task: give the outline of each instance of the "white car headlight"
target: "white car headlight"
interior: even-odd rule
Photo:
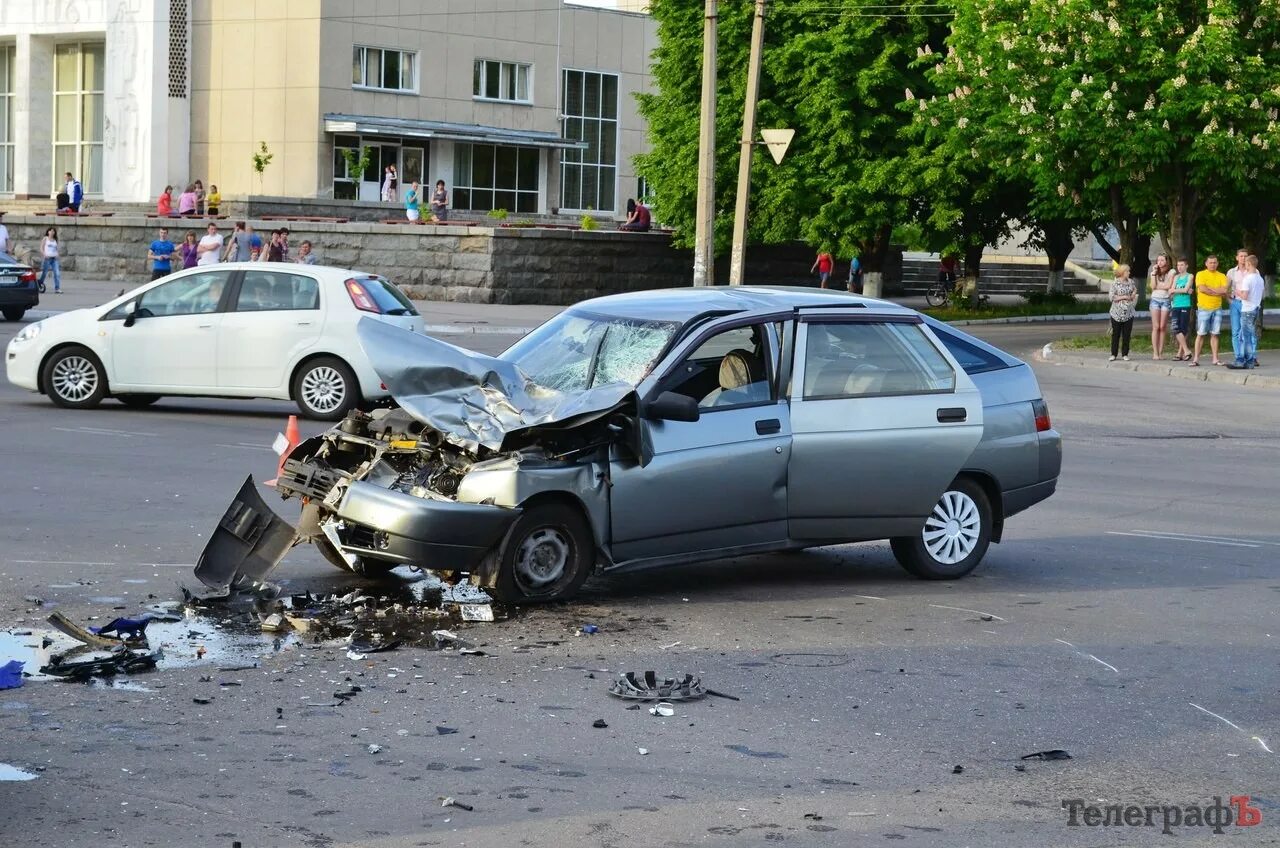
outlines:
[[[14,337],[13,342],[20,343],[30,341],[37,337],[42,331],[42,322],[36,322],[27,326],[23,329]]]

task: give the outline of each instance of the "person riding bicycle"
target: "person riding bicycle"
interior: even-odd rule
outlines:
[[[938,276],[938,283],[949,293],[953,292],[957,280],[958,262],[957,257],[953,254],[947,254],[941,258]]]

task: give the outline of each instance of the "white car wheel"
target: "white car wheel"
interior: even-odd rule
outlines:
[[[988,495],[976,481],[966,478],[957,478],[941,496],[916,536],[892,538],[891,545],[895,557],[906,570],[920,578],[942,580],[962,577],[974,569],[984,556],[991,541],[994,519]]]
[[[339,420],[355,405],[359,397],[359,387],[354,375],[346,364],[336,358],[322,357],[305,364],[297,373],[294,380],[293,393],[296,402],[303,414],[311,418],[323,420]]]

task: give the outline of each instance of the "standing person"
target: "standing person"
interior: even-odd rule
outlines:
[[[1206,258],[1205,268],[1197,273],[1195,280],[1197,315],[1196,337],[1193,356],[1190,367],[1198,367],[1205,337],[1209,337],[1213,365],[1221,365],[1225,364],[1219,359],[1219,337],[1222,321],[1221,310],[1224,298],[1228,292],[1229,283],[1227,277],[1218,270],[1218,257],[1211,254]]]
[[[261,259],[263,248],[263,241],[261,236],[255,231],[250,228],[250,261],[256,262]]]
[[[0,254],[10,254],[10,239],[9,232],[3,222],[4,211],[0,209]]]
[[[833,269],[834,263],[832,255],[824,248],[819,250],[816,258],[811,268],[810,273],[818,272],[820,283],[820,287],[824,289],[828,289],[828,283]]]
[[[1238,350],[1242,342],[1241,333],[1241,305],[1235,294],[1243,279],[1248,273],[1247,264],[1248,251],[1242,248],[1236,251],[1236,266],[1230,269],[1226,273],[1228,284],[1227,298],[1233,351]]]
[[[393,180],[392,175],[392,167],[389,165],[384,168],[384,177],[381,188],[381,194],[383,202],[392,202],[391,189]]]
[[[1161,360],[1167,340],[1171,311],[1172,289],[1175,275],[1165,254],[1159,254],[1152,268],[1148,285],[1151,322],[1151,336],[1153,351],[1153,360]]]
[[[169,240],[168,229],[164,227],[159,227],[157,237],[150,245],[148,252],[148,258],[153,263],[151,279],[156,280],[168,275],[171,271],[171,262],[177,250],[174,244]]]
[[[1187,336],[1189,331],[1192,291],[1194,287],[1193,277],[1188,271],[1188,261],[1184,258],[1178,259],[1172,287],[1171,305],[1172,323],[1179,350],[1173,361],[1190,361],[1191,351],[1187,343]]]
[[[274,230],[271,234],[270,240],[267,251],[267,256],[266,261],[271,262],[283,262],[282,239],[280,230]]]
[[[52,270],[55,289],[55,293],[61,293],[60,282],[60,247],[56,227],[49,227],[41,241],[42,268],[38,283],[38,290],[42,292],[46,291],[45,280],[47,274]]]
[[[312,242],[308,240],[302,241],[295,261],[301,264],[310,265],[315,265],[319,262],[316,254],[312,252]]]
[[[211,184],[209,192],[206,198],[207,208],[207,213],[213,217],[219,214],[221,199],[220,193],[216,185]]]
[[[202,266],[217,264],[224,244],[223,236],[219,233],[217,225],[211,222],[207,228],[207,234],[200,239],[197,249],[198,257],[197,264]]]
[[[1232,369],[1251,369],[1257,366],[1256,352],[1257,346],[1256,321],[1265,289],[1265,282],[1258,270],[1258,257],[1249,253],[1246,257],[1245,273],[1235,285],[1233,292],[1233,303],[1240,303],[1240,344],[1234,348],[1234,362],[1227,366]]]
[[[206,193],[202,181],[196,180],[194,184],[194,189],[196,197],[196,208],[195,210],[197,215],[204,215],[206,207]]]
[[[187,186],[185,190],[180,194],[178,204],[178,214],[181,216],[190,216],[195,214],[196,206],[196,192],[193,184]]]
[[[430,203],[433,219],[440,222],[447,222],[449,213],[448,200],[448,194],[443,180],[437,180],[433,194],[432,194]]]
[[[390,175],[389,198],[390,202],[398,202],[399,195],[398,190],[399,185],[398,172],[396,165],[394,163],[389,166]]]
[[[847,282],[847,290],[851,293],[861,294],[863,289],[863,272],[859,257],[855,255],[851,259],[849,272]]]
[[[286,262],[291,261],[290,255],[290,247],[289,242],[290,230],[286,227],[279,228],[280,239],[281,261]]]
[[[64,190],[68,197],[68,208],[73,212],[79,213],[83,200],[83,189],[81,183],[73,177],[72,172],[65,172],[66,181]]]
[[[185,234],[183,243],[179,248],[183,270],[196,267],[199,258],[198,245],[195,231],[189,229]]]
[[[1130,340],[1134,321],[1137,292],[1136,286],[1129,276],[1129,265],[1120,263],[1110,290],[1111,350],[1109,361],[1115,361],[1119,352],[1124,361],[1129,361]]]
[[[167,185],[157,200],[157,215],[161,217],[170,217],[172,214],[172,186]]]
[[[251,259],[251,238],[244,221],[238,221],[234,224],[232,234],[227,240],[227,246],[223,261],[230,262],[245,262]]]
[[[411,222],[416,222],[420,219],[419,200],[420,187],[418,181],[413,181],[407,191],[404,199],[406,219]]]

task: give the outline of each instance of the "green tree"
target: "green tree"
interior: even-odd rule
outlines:
[[[265,170],[275,156],[270,152],[265,141],[260,141],[259,149],[252,156],[252,168],[259,177],[260,189],[261,192]]]
[[[752,211],[747,234],[751,243],[780,243],[801,239],[845,257],[858,253],[871,281],[880,270],[894,225],[910,217],[913,197],[902,182],[911,160],[901,136],[912,116],[898,108],[905,88],[924,85],[924,70],[913,66],[919,44],[941,46],[946,30],[935,4],[910,2],[876,13],[857,3],[834,4],[829,0],[791,0],[769,6],[759,104],[759,126],[789,126],[798,130],[782,166],[758,152],[753,163]],[[688,0],[655,0],[651,7],[660,31],[653,67],[656,92],[639,96],[640,111],[649,124],[650,152],[638,158],[639,170],[654,188],[659,216],[677,229],[677,243],[689,246],[694,232],[701,67],[691,58],[701,55],[702,5]],[[728,250],[752,8],[751,3],[721,3],[719,24],[716,195],[716,248]]]

